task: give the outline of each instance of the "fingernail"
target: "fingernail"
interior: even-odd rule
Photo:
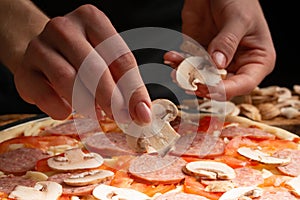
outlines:
[[[226,58],[224,54],[218,51],[217,51],[213,53],[214,59],[217,65],[220,67],[224,68],[226,64]]]
[[[151,112],[150,108],[145,104],[147,103],[141,102],[140,102],[136,105],[135,109],[135,113],[137,117],[137,120],[140,122],[145,124],[149,124],[151,121]]]

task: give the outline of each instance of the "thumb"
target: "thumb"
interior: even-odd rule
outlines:
[[[218,68],[226,68],[232,60],[240,42],[243,37],[245,33],[245,29],[242,24],[237,23],[235,20],[230,20],[232,21],[228,23],[223,26],[219,32],[212,40],[208,46],[208,53],[209,53],[216,64]]]

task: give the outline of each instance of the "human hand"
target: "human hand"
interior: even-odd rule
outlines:
[[[43,111],[55,119],[64,119],[71,114],[75,101],[78,111],[88,113],[95,112],[95,105],[101,107],[110,118],[115,118],[116,114],[121,114],[123,108],[129,106],[129,113],[136,122],[143,123],[151,122],[150,113],[151,100],[140,76],[135,59],[123,40],[119,36],[107,17],[100,10],[90,5],[85,5],[62,17],[57,17],[49,20],[41,34],[31,40],[26,50],[21,66],[16,69],[14,74],[16,86],[19,93],[23,99],[30,103],[35,104]],[[87,102],[91,103],[91,107],[86,108]],[[124,81],[124,74],[129,74]]]
[[[197,95],[218,100],[230,99],[234,96],[247,94],[253,90],[273,69],[275,65],[276,54],[269,29],[258,1],[256,0],[251,1],[235,0],[186,0],[182,12],[182,32],[195,40],[205,47],[218,68],[227,70],[228,74],[225,80],[222,81],[222,89],[217,87],[201,91],[203,87],[198,88]],[[165,59],[175,67],[182,61],[183,57],[177,53],[169,52],[165,55]],[[225,90],[225,98],[222,92],[217,90]],[[209,94],[208,91],[215,91]]]

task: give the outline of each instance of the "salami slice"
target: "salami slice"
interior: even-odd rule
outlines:
[[[0,192],[2,192],[6,194],[10,194],[14,189],[17,185],[25,186],[29,187],[33,187],[35,184],[37,182],[31,179],[23,177],[25,176],[19,176],[9,175],[7,176],[0,177]]]
[[[191,194],[180,192],[170,192],[159,196],[153,200],[209,200],[205,197],[203,197],[199,195]]]
[[[264,190],[262,195],[260,195],[262,196],[256,199],[258,200],[295,200],[299,199],[297,198],[288,191],[283,189],[275,188],[272,189]]]
[[[300,164],[299,166],[300,160],[300,150],[294,150],[284,149],[286,150],[281,150],[274,153],[273,156],[281,158],[290,158],[291,160],[291,162],[285,165],[279,166],[277,167],[279,171],[281,171],[283,174],[291,176],[295,176],[295,177],[300,175]]]
[[[207,158],[216,156],[221,155],[224,153],[225,145],[224,141],[220,138],[209,134],[196,133],[198,134],[186,134],[182,136],[181,137],[177,142],[175,145],[173,150],[171,150],[170,154],[179,156],[183,155],[184,156],[189,156],[201,158]]]
[[[33,170],[38,160],[48,157],[49,155],[44,153],[42,150],[33,148],[18,148],[18,149],[1,154],[0,155],[0,171],[2,171],[7,174],[21,175],[26,173],[27,171],[32,170]]]
[[[84,195],[91,194],[92,190],[99,184],[93,184],[85,186],[70,186],[64,183],[64,180],[68,178],[73,174],[71,173],[59,173],[54,175],[53,175],[48,178],[48,181],[52,181],[61,184],[63,188],[63,194],[68,195],[80,195],[78,196]]]
[[[256,186],[257,186],[263,183],[264,181],[262,174],[259,170],[256,170],[251,168],[245,167],[240,168],[234,169],[236,174],[236,178],[232,180],[235,186],[237,187]]]
[[[131,161],[129,168],[129,173],[135,177],[152,183],[153,184],[169,184],[178,183],[183,180],[185,176],[182,171],[182,167],[187,163],[182,159],[183,158],[167,155],[163,157],[156,155],[145,154]]]
[[[79,137],[86,137],[87,135],[95,133],[101,131],[101,129],[98,121],[96,120],[91,119],[87,118],[75,118],[77,119],[68,120],[62,123],[55,126],[51,127],[45,129],[44,133],[54,135],[67,135],[75,137],[81,136]]]
[[[231,126],[222,130],[221,135],[222,138],[226,137],[230,139],[239,136],[245,137],[253,139],[262,139],[260,140],[267,139],[275,139],[275,135],[267,132],[263,130],[256,128],[251,128],[241,127]]]
[[[99,154],[103,157],[110,157],[124,155],[135,155],[136,153],[127,145],[126,138],[125,134],[121,133],[118,133],[112,132],[110,133],[101,133],[90,136],[86,139],[84,143],[86,148],[91,152],[95,152]]]

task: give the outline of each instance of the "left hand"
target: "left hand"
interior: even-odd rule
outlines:
[[[226,98],[228,100],[235,96],[248,94],[274,69],[276,57],[275,51],[269,28],[258,0],[245,1],[243,0],[186,0],[182,12],[182,32],[195,40],[205,47],[219,69],[225,68],[229,74],[223,82]],[[224,94],[218,93],[218,88],[214,88],[214,93],[208,93],[208,90],[195,92],[197,95],[210,98],[217,100],[224,100]],[[173,52],[167,52],[163,58],[176,67],[182,61],[183,57]]]

